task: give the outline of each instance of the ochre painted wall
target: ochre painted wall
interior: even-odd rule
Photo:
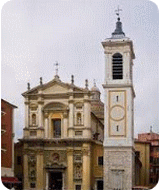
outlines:
[[[141,185],[145,186],[149,184],[149,170],[150,154],[150,145],[149,143],[141,142],[135,142],[135,150],[140,152],[140,160],[142,164],[142,166],[140,170],[140,185]]]

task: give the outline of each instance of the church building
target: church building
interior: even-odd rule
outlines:
[[[43,85],[42,78],[40,78],[40,83],[38,86],[31,89],[28,83],[28,90],[22,94],[25,100],[25,127],[23,130],[23,139],[19,140],[22,145],[23,159],[23,189],[36,189],[40,190],[45,189],[67,189],[72,190],[81,189],[85,190],[96,189],[103,189],[103,149],[104,121],[103,116],[104,110],[104,106],[100,99],[100,92],[95,83],[90,91],[88,87],[88,80],[86,80],[85,88],[77,87],[74,83],[74,76],[71,77],[71,83],[63,83],[60,78],[57,73],[54,78],[49,82]]]
[[[84,88],[77,87],[74,83],[74,77],[72,74],[70,83],[66,83],[61,80],[57,72],[53,79],[44,85],[40,77],[40,84],[34,88],[30,88],[30,84],[28,82],[28,90],[21,95],[24,97],[25,111],[25,126],[23,130],[23,137],[20,142],[22,150],[21,154],[23,157],[23,189],[36,189],[40,190],[45,189],[50,189],[89,190],[93,189],[108,190],[131,190],[135,182],[135,160],[134,137],[134,102],[135,94],[133,86],[133,78],[132,74],[133,60],[135,57],[132,41],[123,32],[118,9],[118,18],[115,31],[112,33],[112,37],[106,39],[102,42],[105,58],[105,78],[103,86],[105,94],[104,105],[100,98],[100,91],[97,87],[95,81],[93,86],[89,91],[87,79]]]

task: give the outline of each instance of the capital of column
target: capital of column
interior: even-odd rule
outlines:
[[[69,155],[73,155],[73,153],[74,149],[72,148],[67,148],[67,154]]]
[[[38,103],[38,104],[43,105],[44,103],[44,101],[43,100],[39,100]]]
[[[36,154],[39,155],[43,155],[44,154],[43,149],[40,149],[40,148],[36,150]]]
[[[24,103],[25,105],[29,105],[29,101],[25,101]]]
[[[67,118],[68,114],[66,110],[63,114],[63,117],[66,118]]]
[[[73,99],[71,99],[67,102],[72,103],[74,102]]]
[[[89,98],[85,98],[84,101],[85,102],[89,102],[90,104],[91,100]]]
[[[90,155],[90,151],[88,147],[83,147],[82,150],[83,155],[85,155],[89,156]]]
[[[44,117],[47,118],[48,118],[49,114],[48,112],[44,112]]]

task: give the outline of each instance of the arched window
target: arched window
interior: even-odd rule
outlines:
[[[32,125],[36,125],[36,114],[32,114]]]
[[[112,57],[112,75],[113,79],[115,79],[120,80],[118,79],[123,79],[123,58],[121,54],[119,53],[115,53]]]
[[[77,113],[77,124],[79,125],[83,124],[82,123],[81,113]]]

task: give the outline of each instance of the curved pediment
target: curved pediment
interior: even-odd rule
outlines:
[[[46,104],[43,108],[44,111],[53,111],[66,110],[67,108],[68,107],[64,104],[59,102],[53,102]]]

